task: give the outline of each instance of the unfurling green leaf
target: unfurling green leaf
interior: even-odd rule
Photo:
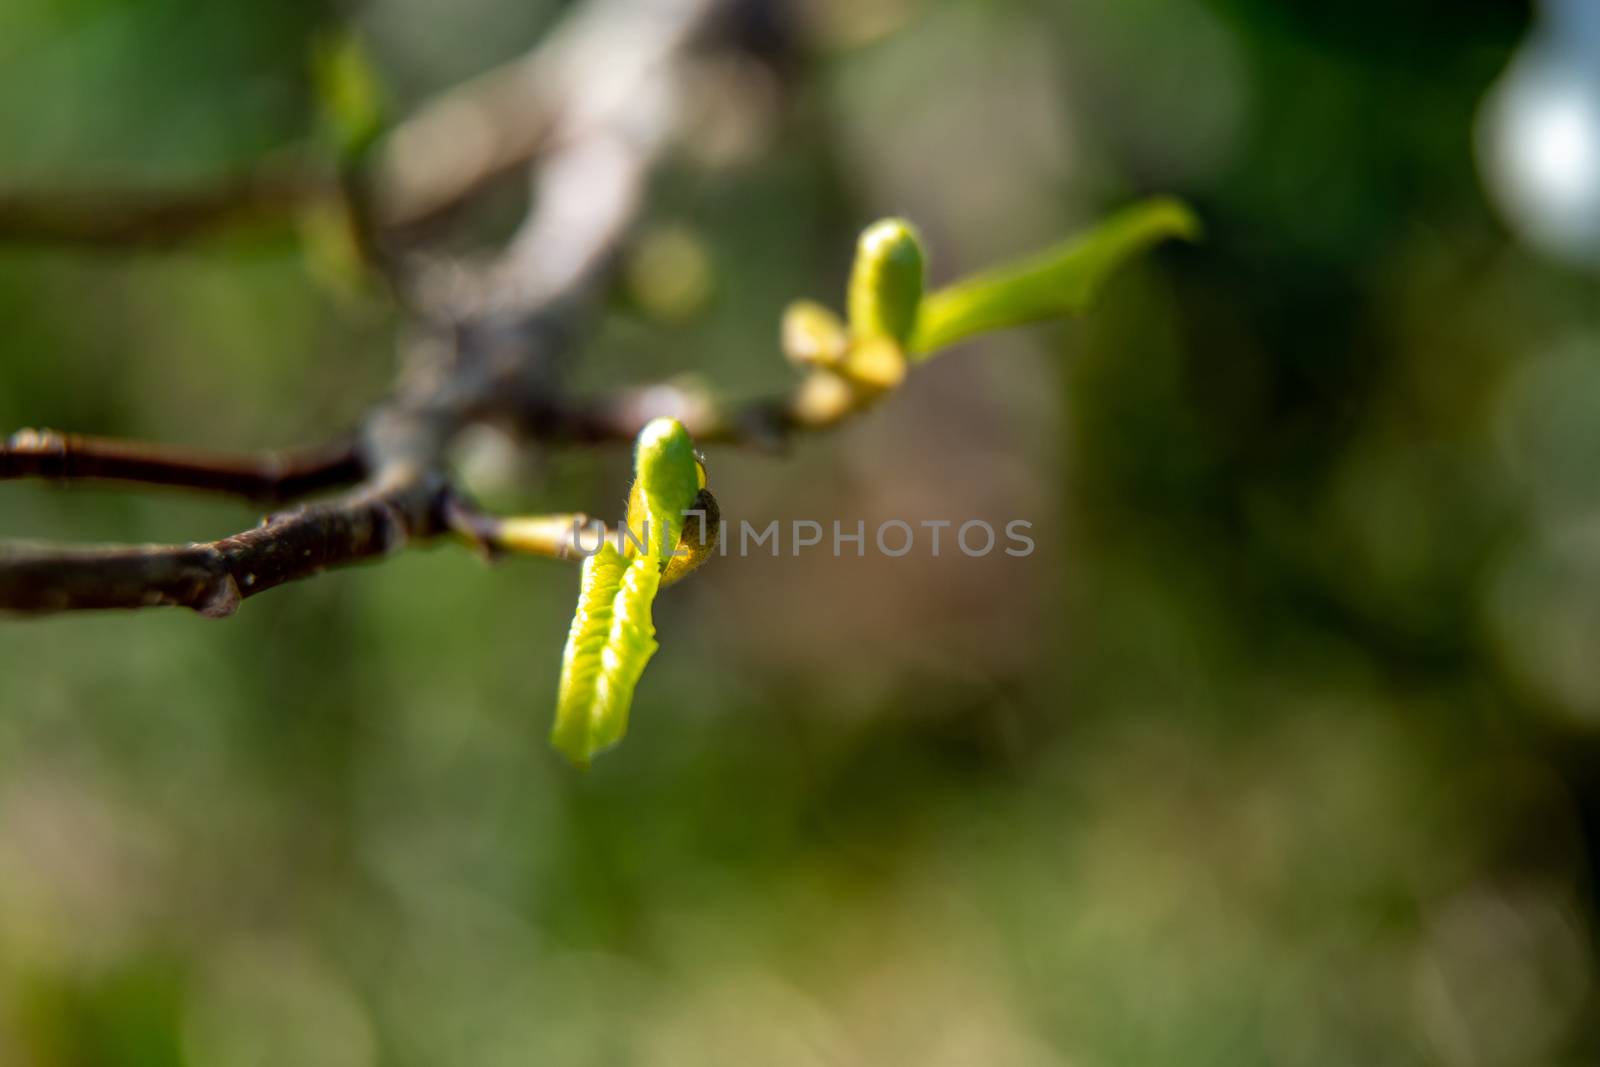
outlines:
[[[556,715],[551,737],[552,745],[577,766],[586,766],[594,753],[619,739],[625,729],[627,710],[601,701],[599,690],[623,575],[630,565],[609,541],[605,541],[598,552],[584,560],[578,603],[564,652]],[[616,687],[608,687],[608,692],[614,694]]]
[[[977,334],[1083,312],[1109,273],[1134,256],[1167,238],[1197,238],[1200,224],[1186,206],[1172,199],[1156,199],[1128,208],[1085,233],[1016,266],[1004,267],[980,274],[928,295],[923,301],[909,349],[919,360],[948,345]]]
[[[924,284],[924,257],[917,231],[902,219],[884,219],[867,228],[860,237],[847,295],[850,331],[855,339],[887,338],[902,346],[908,342],[916,325]]]
[[[691,546],[685,558],[674,556],[685,527],[685,512],[697,508],[709,513],[693,522],[696,539],[714,545],[699,524],[703,521],[718,530],[715,502],[704,488],[704,471],[686,429],[674,419],[654,419],[639,435],[635,455],[635,479],[630,493],[628,522],[643,551],[630,538],[622,538],[627,555],[609,540],[584,562],[578,603],[564,653],[552,744],[576,766],[587,767],[595,754],[618,743],[626,732],[631,698],[646,665],[657,648],[650,609],[670,563],[673,568],[665,580],[676,580],[703,560],[710,550],[703,545]]]

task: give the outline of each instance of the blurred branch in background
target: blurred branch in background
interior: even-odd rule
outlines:
[[[445,93],[424,106],[385,137],[377,151],[371,182],[375,213],[385,227],[405,227],[429,221],[470,199],[490,182],[523,166],[554,141],[583,138],[583,126],[611,125],[619,135],[635,134],[642,146],[669,133],[670,89],[671,70],[716,0],[641,5],[599,0],[583,5],[536,50]]]
[[[82,189],[0,190],[0,242],[102,246],[167,246],[246,226],[290,223],[305,209],[353,195],[380,234],[403,231],[440,219],[497,180],[528,164],[544,149],[569,152],[588,139],[583,128],[603,124],[648,150],[648,142],[671,133],[672,91],[663,78],[719,0],[703,0],[637,5],[618,0],[590,0],[531,52],[439,95],[379,136],[366,150],[355,187],[346,190],[310,148],[299,161],[277,161],[217,185],[175,189],[104,185]]]
[[[657,123],[646,112],[665,103],[640,92],[659,88],[645,83],[684,46],[713,3],[704,0],[643,6],[597,1],[581,6],[565,25],[528,54],[442,94],[381,135],[363,166],[358,191],[379,230],[390,231],[433,221],[472,198],[488,184],[527,164],[554,137],[573,135],[575,126],[595,118],[616,117],[622,103],[640,116],[640,133]],[[54,243],[99,246],[167,246],[247,225],[290,222],[304,208],[340,199],[341,185],[310,151],[311,160],[275,163],[217,185],[178,189],[100,185],[92,188],[0,191],[0,240],[16,243]],[[584,80],[605,88],[582,99],[574,90]]]
[[[100,247],[170,246],[232,229],[268,225],[283,225],[305,206],[338,195],[335,187],[311,175],[281,170],[236,179],[216,186],[190,189],[124,188],[62,189],[39,191],[0,191],[0,241],[11,243],[61,244]]]

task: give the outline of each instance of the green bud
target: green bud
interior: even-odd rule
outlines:
[[[844,325],[833,311],[815,302],[804,300],[790,304],[784,314],[781,327],[781,340],[784,353],[790,362],[798,366],[834,366],[843,360],[848,346],[848,336]]]
[[[886,337],[903,346],[907,343],[915,329],[924,286],[924,257],[919,237],[911,225],[902,219],[886,219],[873,224],[861,234],[849,285],[848,306],[851,330],[856,339]]]
[[[664,569],[678,544],[684,521],[683,513],[692,506],[701,488],[701,468],[690,436],[684,426],[675,419],[663,417],[651,421],[638,436],[635,457],[635,481],[630,491],[627,523],[632,536],[646,542],[647,553],[658,560],[658,569]],[[635,554],[638,550],[624,538],[626,549]]]

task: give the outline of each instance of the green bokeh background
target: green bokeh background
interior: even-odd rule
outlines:
[[[658,603],[662,647],[638,695],[629,740],[582,776],[544,745],[577,574],[561,564],[515,560],[491,569],[457,547],[425,550],[271,592],[222,623],[179,611],[0,621],[0,1064],[296,1067],[586,1065],[1578,1065],[1598,1059],[1592,845],[1600,825],[1600,431],[1600,284],[1521,249],[1489,211],[1472,159],[1475,112],[1527,27],[1528,9],[1510,2],[1284,4],[1255,0],[815,0],[796,6],[802,57],[784,93],[736,65],[656,184],[642,232],[691,235],[712,266],[711,299],[688,318],[652,319],[648,292],[619,292],[573,375],[595,387],[692,372],[737,393],[785,385],[776,321],[793,297],[840,298],[855,231],[877,215],[903,213],[924,230],[937,280],[1034,248],[1147,191],[1183,195],[1207,222],[1202,246],[1168,248],[1120,275],[1090,319],[970,344],[922,368],[883,409],[780,458],[713,449],[710,476],[728,518],[1031,521],[1039,549],[1027,559],[825,554],[717,560]],[[389,382],[399,326],[382,299],[338,276],[296,235],[252,233],[166,254],[0,249],[0,430],[34,425],[235,449],[307,442],[352,424]],[[317,136],[307,57],[336,12],[300,0],[7,0],[0,8],[0,187],[205,180]],[[530,46],[562,5],[493,0],[373,0],[352,15],[398,109]],[[216,538],[255,521],[250,509],[190,496],[12,483],[0,492],[0,536],[138,541]],[[513,461],[482,440],[460,457],[468,478],[501,508],[620,512],[627,450],[541,452]]]

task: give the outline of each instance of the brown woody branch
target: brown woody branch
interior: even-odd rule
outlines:
[[[217,454],[140,442],[29,429],[16,432],[0,446],[0,480],[31,477],[62,481],[99,480],[186,488],[237,496],[256,502],[279,503],[358,481],[367,473],[354,437],[300,450],[235,455]]]
[[[0,605],[13,611],[46,612],[74,609],[134,608],[167,605],[186,606],[214,619],[232,614],[241,600],[296,578],[308,577],[328,568],[384,556],[417,539],[430,537],[444,530],[441,507],[446,491],[437,480],[403,476],[372,486],[333,503],[307,505],[270,517],[257,527],[217,541],[178,546],[41,547],[0,546]]]

